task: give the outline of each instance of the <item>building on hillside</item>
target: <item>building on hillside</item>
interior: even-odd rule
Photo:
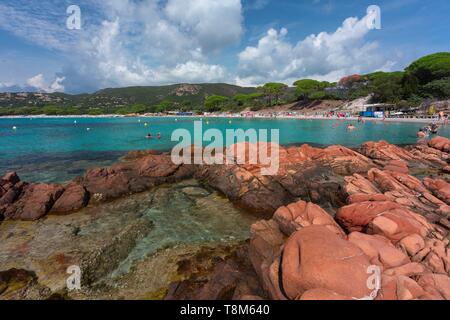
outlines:
[[[384,104],[380,103],[378,104],[367,104],[363,106],[364,111],[363,111],[359,114],[364,117],[367,117],[382,118],[388,115],[392,112],[395,112],[396,106],[393,104]]]

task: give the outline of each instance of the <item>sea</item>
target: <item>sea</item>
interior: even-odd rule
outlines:
[[[325,146],[337,144],[349,147],[356,147],[367,141],[375,141],[384,140],[397,145],[413,144],[417,142],[416,132],[425,124],[409,122],[367,122],[361,125],[355,121],[339,120],[277,119],[243,118],[219,118],[131,117],[61,118],[26,117],[22,118],[0,118],[0,175],[8,171],[16,171],[23,180],[31,182],[64,183],[92,168],[108,166],[116,162],[129,151],[150,149],[168,151],[178,144],[179,140],[173,141],[172,136],[176,129],[186,129],[194,137],[194,123],[201,121],[203,132],[209,129],[218,129],[225,138],[227,129],[267,129],[270,136],[270,130],[277,129],[279,133],[279,141],[281,145],[300,145],[305,143],[317,146]],[[439,135],[450,137],[450,126],[442,126]],[[346,126],[352,122],[357,128],[349,132]],[[152,139],[146,138],[151,133]],[[156,137],[160,134],[160,140]]]

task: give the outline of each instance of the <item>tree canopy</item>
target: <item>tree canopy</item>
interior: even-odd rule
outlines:
[[[419,80],[422,85],[424,85],[434,80],[441,79],[446,77],[450,77],[450,52],[440,52],[423,57],[414,62],[408,67],[407,66],[406,71],[414,76]]]
[[[323,99],[326,95],[324,89],[333,85],[329,82],[323,81],[323,82],[315,80],[309,79],[303,79],[295,82],[294,84],[296,87],[296,94],[299,99]]]
[[[288,87],[286,84],[282,83],[270,82],[272,83],[267,83],[261,88],[263,93],[265,94],[268,99],[269,103],[269,107],[279,103],[280,96],[283,94]]]
[[[229,100],[227,97],[218,95],[213,95],[206,97],[204,104],[206,111],[211,112],[221,111],[222,109]]]

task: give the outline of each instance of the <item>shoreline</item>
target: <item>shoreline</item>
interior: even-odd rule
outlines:
[[[29,116],[31,115],[4,116],[0,116],[0,120],[5,119],[76,119],[74,118],[83,119],[93,119],[100,118],[98,119],[117,118],[184,118],[189,119],[193,118],[208,119],[220,118],[227,119],[248,119],[283,120],[321,120],[344,121],[358,121],[358,117],[344,117],[346,118],[338,117],[308,116],[289,116],[285,115],[273,116],[269,116],[257,115],[248,117],[233,115],[196,115],[188,116],[166,115],[162,116],[154,115],[136,115],[130,116],[109,114],[111,115],[67,115],[61,116],[57,115],[51,116],[45,115]],[[363,117],[363,121],[378,122],[389,122],[412,123],[437,123],[444,124],[444,121],[440,121],[436,118],[373,118]]]

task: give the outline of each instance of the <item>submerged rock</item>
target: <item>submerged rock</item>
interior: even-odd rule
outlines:
[[[169,183],[191,178],[194,173],[194,167],[187,165],[176,165],[172,163],[170,155],[156,152],[142,152],[140,153],[131,153],[125,162],[114,165],[108,168],[101,168],[90,170],[82,177],[76,178],[66,186],[51,184],[28,184],[20,181],[16,173],[12,172],[4,176],[0,181],[0,215],[7,219],[20,220],[35,220],[44,216],[48,213],[57,214],[70,214],[87,206],[90,201],[96,203],[113,200],[128,195],[145,191],[164,183]]]

